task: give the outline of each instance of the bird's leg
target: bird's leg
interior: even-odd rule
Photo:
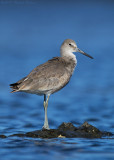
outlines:
[[[50,95],[49,94],[46,101],[46,95],[44,95],[44,107],[45,117],[43,129],[50,129],[48,123],[47,110],[49,98]]]

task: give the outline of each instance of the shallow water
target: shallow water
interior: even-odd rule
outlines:
[[[78,60],[78,64],[70,82],[65,88],[51,96],[49,102],[48,113],[50,128],[56,128],[63,122],[71,122],[75,125],[79,125],[86,121],[100,129],[114,133],[114,81],[114,65],[113,61],[114,57],[113,50],[114,52],[114,2],[109,0],[110,1],[63,1],[59,2],[48,1],[35,2],[37,1],[9,1],[0,1],[0,74],[1,72],[0,81],[0,134],[9,135],[17,133],[23,133],[36,130],[42,128],[44,118],[43,103],[43,97],[21,93],[10,94],[9,84],[17,81],[29,73],[33,68],[42,63],[55,56],[59,56],[59,48],[64,39],[71,38],[77,42],[78,47],[94,57],[94,61],[78,53],[76,55]],[[28,138],[10,137],[5,139],[1,139],[0,152],[0,156],[2,160],[6,159],[10,160],[17,159],[70,159],[74,159],[78,158],[83,159],[114,159],[114,137],[105,137],[101,139],[85,139],[81,138],[69,139],[38,139]]]

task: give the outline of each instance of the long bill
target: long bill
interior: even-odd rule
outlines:
[[[84,52],[78,48],[78,52],[82,53],[83,55],[87,56],[92,59],[94,58],[88,54]]]

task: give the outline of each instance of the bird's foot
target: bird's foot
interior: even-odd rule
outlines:
[[[49,126],[45,126],[45,124],[42,128],[42,130],[50,130]]]

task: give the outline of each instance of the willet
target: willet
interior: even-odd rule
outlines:
[[[20,80],[15,83],[11,84],[10,85],[12,89],[12,92],[25,92],[40,95],[44,95],[44,106],[45,116],[43,129],[49,129],[48,121],[47,112],[48,103],[50,95],[58,91],[68,84],[69,81],[72,75],[77,63],[77,61],[76,56],[72,53],[75,52],[79,52],[87,56],[92,59],[94,58],[78,48],[75,42],[71,39],[66,39],[62,44],[60,49],[60,53],[61,57],[55,57],[45,63],[38,66],[30,72],[27,76]],[[47,100],[46,98],[47,96]]]

